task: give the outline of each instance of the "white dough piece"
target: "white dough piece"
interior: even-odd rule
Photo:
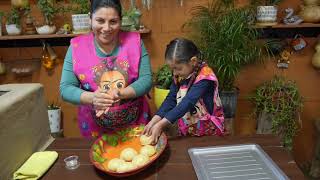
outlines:
[[[141,145],[150,145],[152,141],[151,136],[141,135],[140,137],[140,141]]]
[[[140,150],[140,154],[142,154],[150,157],[156,153],[155,147],[150,145],[145,145],[147,146],[143,146]]]
[[[133,170],[134,169],[138,167],[131,162],[125,162],[123,163],[118,167],[116,171],[119,173],[122,173]]]
[[[122,159],[126,161],[132,161],[133,157],[137,155],[138,154],[137,151],[132,148],[125,148],[125,150],[124,148],[120,154],[120,159]]]
[[[142,167],[143,166],[149,162],[149,156],[143,155],[144,154],[140,154],[136,156],[135,156],[132,161],[132,163],[138,167]]]
[[[124,159],[114,158],[109,161],[107,166],[109,170],[114,171],[116,171],[119,166],[122,166],[120,165],[126,161],[122,160]]]

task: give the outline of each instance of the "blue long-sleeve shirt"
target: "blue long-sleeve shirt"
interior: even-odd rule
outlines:
[[[200,98],[202,98],[206,107],[208,111],[208,113],[212,114],[214,105],[213,99],[214,95],[215,84],[213,81],[207,80],[204,79],[192,85],[189,90],[185,96],[177,106],[177,102],[176,98],[179,87],[174,83],[172,83],[170,87],[170,91],[168,95],[161,106],[156,114],[157,116],[158,114],[161,118],[165,118],[167,119],[172,123],[173,123],[183,116],[188,112],[193,112],[197,109],[195,109],[195,105]],[[182,81],[181,84],[186,84],[190,81],[190,77],[189,79]]]

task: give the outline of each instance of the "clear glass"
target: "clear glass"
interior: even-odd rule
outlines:
[[[70,156],[64,159],[65,165],[66,168],[71,170],[76,169],[80,166],[79,157],[75,155],[71,155],[73,156]]]

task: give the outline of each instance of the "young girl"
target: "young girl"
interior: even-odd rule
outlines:
[[[193,136],[216,135],[220,135],[224,133],[224,119],[222,107],[218,93],[218,82],[217,78],[212,70],[203,60],[200,52],[193,42],[189,40],[181,38],[178,38],[171,41],[167,46],[165,54],[166,63],[169,65],[173,72],[174,78],[174,82],[171,84],[170,91],[168,95],[156,114],[148,124],[147,124],[143,133],[152,137],[153,143],[155,143],[163,130],[164,127],[177,121],[178,129],[178,135],[183,136],[189,135]]]

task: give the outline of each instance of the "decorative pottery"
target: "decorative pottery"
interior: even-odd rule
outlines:
[[[29,4],[29,0],[11,0],[11,3],[13,7],[19,8],[23,8],[28,6]]]
[[[167,137],[163,132],[155,146],[156,153],[150,157],[150,160],[144,165],[128,171],[126,172],[120,173],[112,171],[108,168],[108,162],[112,159],[120,156],[121,151],[126,148],[132,148],[138,152],[139,152],[142,146],[140,142],[140,135],[143,130],[144,126],[133,126],[135,127],[125,129],[121,132],[126,132],[123,137],[128,138],[124,141],[119,136],[119,134],[124,134],[118,132],[114,134],[103,135],[95,140],[95,141],[91,147],[89,156],[91,162],[95,167],[103,172],[112,176],[120,177],[124,177],[132,175],[138,173],[142,171],[152,164],[152,163],[158,159],[165,149],[167,145]],[[118,141],[116,145],[109,144],[105,139],[113,139],[110,137],[115,137],[115,136],[119,137],[116,141]]]
[[[61,115],[61,110],[60,108],[58,109],[48,109],[48,113],[50,129],[51,133],[55,133],[60,132]]]
[[[155,87],[154,88],[154,101],[157,109],[159,109],[161,105],[167,96],[169,92],[169,90],[167,89],[162,89]]]
[[[21,32],[21,27],[15,24],[6,24],[6,30],[9,36],[10,35],[20,35],[22,31]]]
[[[257,15],[256,20],[257,18],[257,24],[260,25],[267,25],[269,26],[277,24],[277,7],[275,6],[258,6],[257,9]]]
[[[311,23],[315,23],[320,22],[320,6],[316,6],[310,5],[312,6],[307,5],[309,6],[302,6],[301,8],[300,15],[304,20],[304,22]]]
[[[36,27],[36,30],[38,34],[43,35],[54,34],[56,30],[56,26],[52,25],[52,26],[47,25],[43,25],[43,26]]]
[[[75,34],[86,33],[90,31],[91,30],[90,19],[89,14],[73,14],[72,17],[73,33]]]

